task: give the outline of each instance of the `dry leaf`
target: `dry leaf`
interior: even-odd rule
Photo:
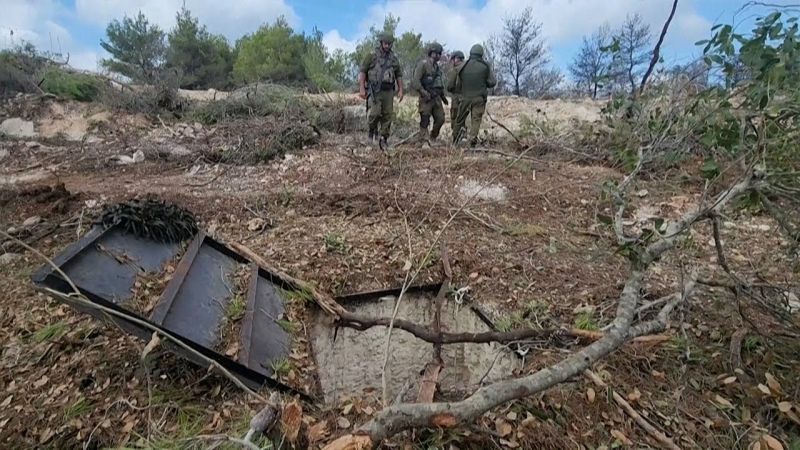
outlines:
[[[786,401],[778,403],[778,407],[781,412],[785,413],[790,411],[793,405],[789,402]]]
[[[344,417],[339,417],[337,420],[337,426],[342,429],[346,429],[350,427],[350,423],[348,419]]]
[[[518,416],[516,412],[512,411],[506,415],[506,418],[511,421],[515,421],[516,420]]]
[[[628,400],[634,402],[638,401],[641,397],[641,392],[637,389],[639,388],[635,388],[634,391],[628,394],[627,397]]]
[[[759,392],[760,390],[763,394],[767,395],[771,395],[771,393],[770,389],[766,386],[762,384],[758,384],[757,388],[758,388]]]
[[[611,435],[615,438],[622,443],[626,445],[632,445],[633,443],[625,434],[618,430],[611,430]]]
[[[773,450],[784,450],[784,447],[780,441],[768,434],[761,435],[761,441],[766,445],[768,449]]]
[[[45,375],[40,378],[40,379],[33,383],[33,386],[38,389],[44,386],[49,382],[49,378]]]
[[[301,428],[303,415],[302,411],[302,407],[297,400],[284,405],[281,415],[281,430],[288,441],[292,443],[296,442]]]
[[[366,406],[363,410],[364,414],[370,416],[374,414],[374,409],[370,406]]]
[[[141,360],[145,360],[148,354],[150,354],[160,343],[160,338],[156,332],[153,332],[150,340],[144,348],[140,357]]]
[[[586,394],[587,399],[589,403],[594,403],[596,397],[596,393],[593,388],[588,388]]]
[[[508,441],[503,439],[499,439],[499,442],[506,447],[514,449],[519,447],[519,444],[514,441]]]
[[[774,376],[768,372],[764,374],[766,379],[767,384],[771,391],[779,395],[782,391],[781,385],[780,384]]]
[[[308,431],[308,438],[310,443],[315,443],[321,441],[327,437],[330,433],[327,425],[327,421],[322,421],[310,427]]]
[[[509,423],[502,419],[497,419],[495,423],[496,430],[501,437],[504,437],[508,435],[513,431],[513,427]]]
[[[753,442],[750,447],[749,450],[761,450],[761,446],[760,442],[756,441],[757,442]]]
[[[353,407],[353,405],[351,402],[343,407],[342,412],[343,415],[349,415]]]
[[[730,401],[719,395],[716,395],[714,399],[715,402],[720,405],[729,408],[734,408],[734,406]]]
[[[726,378],[722,381],[722,384],[726,385],[731,384],[737,381],[737,377],[735,376],[731,376]]]
[[[408,272],[412,267],[412,263],[410,260],[406,260],[402,270],[405,272]]]
[[[5,408],[9,406],[13,398],[13,395],[9,395],[0,405],[0,407]]]
[[[122,429],[122,432],[125,433],[129,433],[133,428],[135,424],[135,421],[128,421],[130,422],[126,422]]]

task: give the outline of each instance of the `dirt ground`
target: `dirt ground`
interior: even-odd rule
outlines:
[[[165,123],[140,116],[105,113],[88,106],[49,100],[6,104],[0,119],[17,116],[36,122],[38,137],[0,138],[0,228],[20,236],[49,257],[86,232],[103,204],[151,193],[184,206],[197,215],[203,229],[220,240],[242,242],[280,268],[335,295],[400,286],[407,274],[403,267],[423,265],[417,284],[441,280],[440,246],[433,243],[441,230],[457,288],[469,287],[471,301],[479,303],[495,321],[509,328],[524,326],[601,328],[611,321],[628,269],[626,258],[618,254],[612,232],[599,218],[612,215],[602,184],[625,176],[617,169],[571,162],[565,155],[537,152],[515,162],[501,155],[438,147],[426,150],[410,144],[394,149],[390,156],[360,144],[356,137],[324,134],[322,143],[255,166],[217,164],[204,158],[204,147],[219,145],[214,129],[198,124]],[[800,427],[785,410],[800,416],[800,346],[773,339],[763,323],[744,320],[742,301],[723,288],[703,288],[674,317],[667,342],[630,344],[593,368],[610,385],[607,393],[580,377],[537,396],[498,407],[468,427],[400,434],[390,442],[404,448],[651,448],[659,445],[610,399],[612,390],[626,397],[636,410],[683,448],[746,448],[766,434],[782,441],[785,448],[800,448]],[[0,445],[10,448],[207,447],[211,435],[243,436],[259,405],[225,379],[164,352],[142,362],[144,343],[92,320],[33,290],[29,276],[45,263],[31,253],[8,247],[0,269]],[[795,303],[800,281],[775,223],[765,216],[744,212],[725,217],[722,233],[732,268],[745,275],[792,286]],[[703,196],[697,161],[687,161],[680,178],[648,177],[636,183],[627,222],[631,229],[651,225],[655,217],[673,218],[693,207]],[[645,299],[656,299],[675,291],[685,270],[698,266],[709,278],[718,274],[710,226],[700,225],[676,250],[657,264],[647,278]],[[310,448],[317,448],[369,419],[379,409],[378,398],[357,397],[335,404],[304,405],[304,422],[313,430]],[[518,99],[496,99],[508,119],[543,111],[564,121],[597,119],[597,110],[583,104],[569,109],[558,103],[533,107]],[[533,372],[577,349],[576,343],[535,346],[526,356],[519,375]],[[734,371],[731,365],[731,339],[736,330],[747,330],[741,346],[742,367]],[[432,260],[423,261],[428,247],[434,248]],[[516,151],[502,143],[493,150]]]

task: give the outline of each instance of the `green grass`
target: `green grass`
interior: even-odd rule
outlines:
[[[52,69],[47,71],[41,84],[41,88],[46,92],[65,98],[79,101],[88,102],[94,101],[98,99],[100,95],[102,86],[101,82],[95,77],[87,74],[75,73],[57,69]]]
[[[345,242],[344,237],[338,234],[334,233],[327,233],[324,237],[324,244],[327,251],[331,252],[344,254],[346,251],[346,246]]]
[[[594,316],[593,312],[584,311],[578,314],[575,319],[574,324],[575,327],[582,330],[596,331],[599,330],[599,327]]]
[[[68,326],[62,321],[49,325],[35,332],[31,337],[34,342],[39,343],[50,340],[59,338],[66,333]]]
[[[295,332],[299,329],[299,325],[297,324],[284,319],[280,319],[282,320],[277,320],[276,322],[285,332],[290,333],[290,334]]]
[[[74,403],[68,407],[64,413],[64,420],[68,421],[72,419],[80,417],[86,414],[91,411],[92,407],[91,403],[82,397]]]
[[[240,320],[244,316],[246,309],[246,302],[244,298],[241,294],[237,294],[230,300],[227,306],[225,315],[228,320],[234,322]]]
[[[293,366],[290,360],[286,358],[283,358],[270,362],[270,366],[275,376],[282,376],[288,374],[292,370]]]

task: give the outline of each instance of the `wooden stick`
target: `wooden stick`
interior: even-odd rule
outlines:
[[[680,447],[675,444],[671,439],[652,425],[635,410],[621,395],[614,391],[613,398],[618,405],[638,424],[649,434],[659,442],[666,448],[673,450],[680,450]],[[586,369],[583,374],[597,386],[604,389],[608,387],[602,379],[589,369]]]

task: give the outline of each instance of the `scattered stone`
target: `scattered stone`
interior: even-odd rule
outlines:
[[[32,227],[40,223],[42,219],[41,218],[40,216],[32,216],[28,218],[22,223],[22,227],[27,228]]]
[[[10,118],[3,121],[0,125],[0,134],[4,134],[13,137],[33,137],[38,136],[34,130],[34,126],[33,122],[24,120],[20,118]]]
[[[21,259],[22,255],[15,253],[5,253],[1,255],[0,256],[0,267],[6,266],[12,264],[20,259]]]
[[[467,199],[475,197],[479,199],[493,201],[505,201],[507,193],[507,188],[501,184],[484,185],[474,180],[467,180],[460,184],[459,190],[463,197]]]
[[[646,197],[649,193],[649,191],[645,189],[642,189],[636,193],[637,196],[641,198]]]
[[[169,154],[175,157],[182,157],[190,155],[194,152],[182,145],[176,145],[168,148],[167,150]]]
[[[11,235],[15,235],[18,231],[18,229],[17,228],[12,226],[13,227],[9,227],[6,231],[7,234]]]
[[[25,147],[29,149],[32,149],[41,147],[41,145],[39,142],[33,141],[28,141],[25,143]]]
[[[116,157],[119,163],[124,165],[128,165],[143,162],[145,159],[145,155],[141,150],[137,150],[132,156],[122,155],[117,155]]]

